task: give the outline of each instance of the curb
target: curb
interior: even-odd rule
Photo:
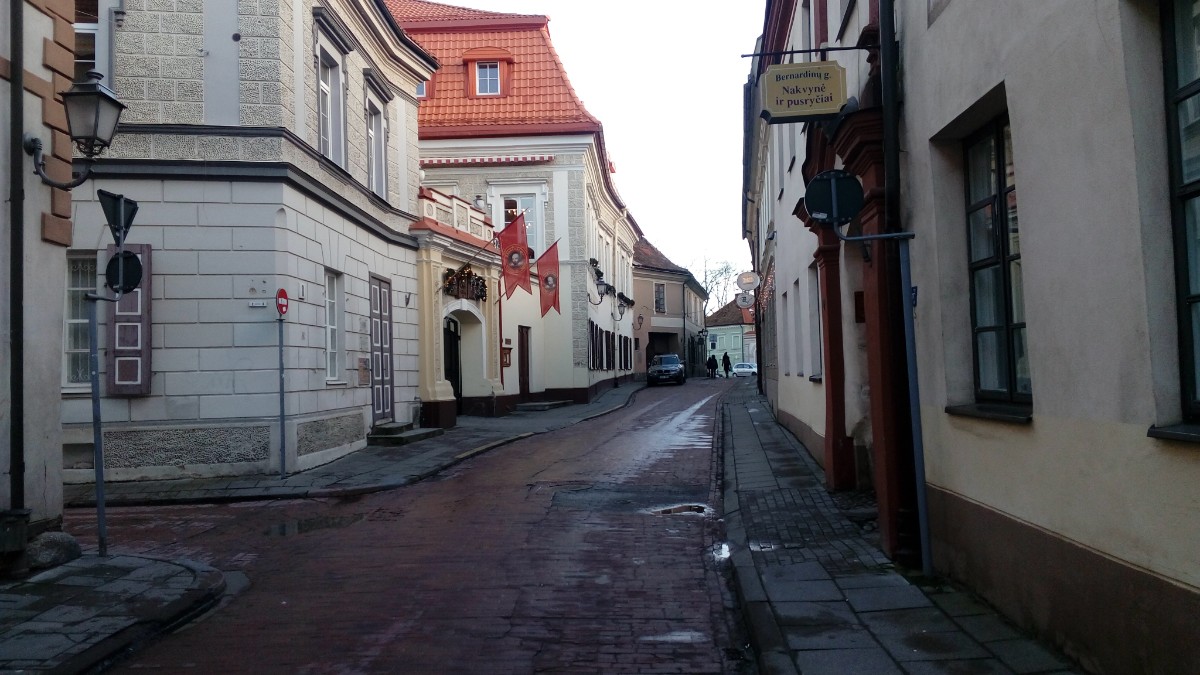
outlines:
[[[155,558],[146,559],[172,564],[191,570],[194,576],[192,584],[178,597],[150,614],[140,616],[135,624],[106,638],[57,666],[52,672],[73,673],[101,673],[119,661],[141,650],[161,636],[170,633],[204,614],[219,603],[227,587],[223,573],[206,565],[187,560],[168,561]]]

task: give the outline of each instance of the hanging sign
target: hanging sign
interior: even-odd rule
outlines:
[[[760,80],[760,85],[763,97],[763,108],[761,115],[770,124],[786,123],[829,118],[835,116],[847,101],[846,73],[844,67],[833,61],[781,64],[768,67]]]

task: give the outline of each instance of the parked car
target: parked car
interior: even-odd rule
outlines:
[[[673,381],[681,385],[686,382],[686,370],[684,364],[677,354],[661,354],[653,357],[649,366],[647,374],[647,385],[651,386],[660,382]]]
[[[734,363],[732,371],[734,375],[738,377],[745,376],[752,376],[757,375],[757,363],[744,363]]]

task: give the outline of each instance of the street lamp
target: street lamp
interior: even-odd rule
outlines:
[[[35,173],[39,176],[44,184],[67,190],[79,186],[89,178],[94,158],[108,148],[115,134],[121,113],[127,107],[119,101],[114,93],[100,82],[103,77],[98,71],[87,71],[85,82],[75,82],[69,90],[61,93],[67,118],[69,134],[79,152],[84,155],[86,162],[82,170],[69,181],[61,182],[50,179],[45,170],[45,162],[42,140],[26,132],[23,138],[23,147],[26,153],[33,156]]]

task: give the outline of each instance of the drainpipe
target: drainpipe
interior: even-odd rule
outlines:
[[[24,60],[23,15],[25,0],[10,0],[10,102],[9,177],[10,243],[9,343],[10,347],[10,509],[14,511],[25,508],[24,406],[23,311],[24,290],[23,267],[24,201],[23,181],[25,176],[23,147],[24,113]]]
[[[884,148],[885,232],[900,232],[899,203],[899,110],[897,85],[899,53],[896,33],[894,0],[879,0],[880,20],[881,82],[884,125]],[[905,304],[904,315],[906,343],[909,402],[921,552],[922,572],[927,577],[933,577],[932,551],[928,509],[923,438],[913,319],[913,298],[908,295],[912,287],[908,240],[900,241],[901,271],[901,302]]]

